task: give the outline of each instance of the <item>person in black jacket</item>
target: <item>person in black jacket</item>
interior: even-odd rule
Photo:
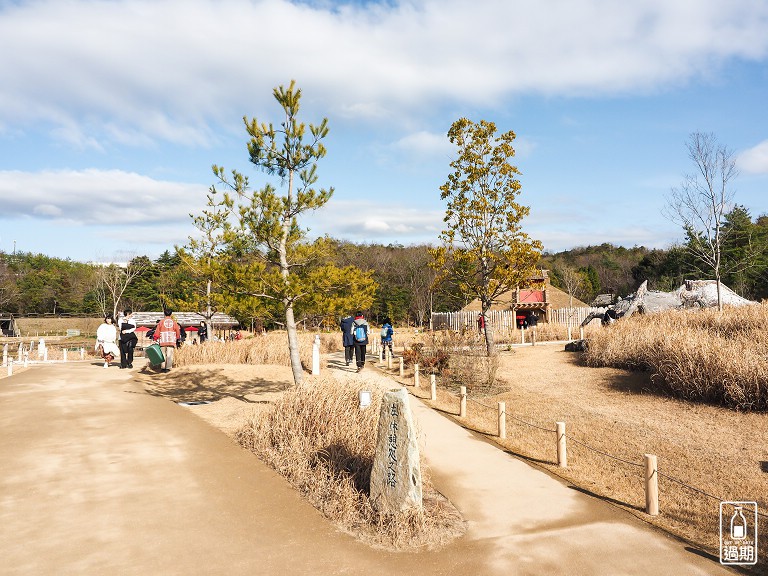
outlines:
[[[351,326],[351,333],[353,341],[355,358],[357,367],[357,373],[364,369],[366,354],[366,347],[368,343],[369,326],[362,312],[358,311]]]
[[[132,309],[126,309],[123,316],[118,323],[119,337],[119,343],[121,360],[120,367],[124,369],[127,368],[133,368],[133,363],[134,351],[138,338],[135,333],[136,327],[135,321],[132,317]]]
[[[340,324],[341,332],[342,330],[345,359],[346,366],[349,366],[353,357],[354,345],[354,341],[352,333],[352,326],[354,322],[354,318],[350,315],[341,319]]]

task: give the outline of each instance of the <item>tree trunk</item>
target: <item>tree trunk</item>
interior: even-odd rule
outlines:
[[[288,341],[291,365],[294,381],[297,386],[302,384],[304,375],[301,363],[299,344],[292,303],[286,302],[286,325],[288,336]]]
[[[493,330],[490,326],[486,315],[487,309],[482,310],[483,321],[484,319],[483,326],[484,326],[483,330],[485,338],[486,348],[487,355],[490,357],[496,354],[496,349],[494,343],[494,335]]]
[[[286,322],[286,327],[288,335],[289,352],[294,382],[297,386],[302,384],[304,375],[301,363],[300,352],[296,326],[293,309],[293,300],[286,296],[283,301],[285,306]],[[279,248],[279,254],[281,273],[287,289],[290,271],[290,269],[287,258],[287,242],[290,230],[291,218],[286,214],[284,214],[281,225],[282,231]],[[289,171],[288,182],[288,207],[293,204],[292,197],[293,171]]]
[[[716,272],[716,285],[717,301],[718,311],[721,312],[723,311],[721,288],[719,269]]]

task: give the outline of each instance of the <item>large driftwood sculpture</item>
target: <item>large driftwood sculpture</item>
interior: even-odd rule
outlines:
[[[710,280],[687,280],[674,292],[651,291],[647,290],[647,281],[643,282],[635,293],[621,299],[613,305],[592,313],[582,322],[581,327],[588,325],[592,320],[599,318],[603,324],[609,324],[621,318],[630,316],[636,312],[643,314],[675,309],[717,307],[717,288],[716,281]],[[720,288],[722,301],[724,305],[738,306],[756,303],[738,295],[721,283]]]

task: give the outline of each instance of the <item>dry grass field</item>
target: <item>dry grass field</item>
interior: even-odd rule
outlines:
[[[768,513],[768,414],[739,412],[720,407],[674,399],[653,390],[650,374],[617,369],[587,367],[578,354],[565,352],[561,345],[522,346],[500,354],[495,390],[490,395],[468,397],[467,418],[459,418],[459,400],[454,387],[438,387],[437,402],[429,402],[429,379],[421,376],[422,388],[414,389],[411,370],[403,380],[414,394],[454,417],[464,426],[495,438],[498,433],[498,401],[506,402],[507,440],[493,439],[502,448],[572,483],[575,488],[610,502],[690,542],[716,556],[719,552],[719,499],[757,501],[762,514]],[[656,454],[659,464],[660,516],[652,517],[644,513],[643,454]],[[568,441],[568,468],[557,466],[555,422],[565,421]],[[760,555],[765,559],[768,552],[768,538],[761,539]],[[768,517],[760,518],[760,533],[768,533]]]

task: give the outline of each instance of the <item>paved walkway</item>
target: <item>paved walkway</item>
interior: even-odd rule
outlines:
[[[734,574],[624,512],[570,488],[545,473],[515,459],[413,398],[413,408],[424,435],[425,452],[436,485],[461,511],[469,524],[466,536],[439,552],[393,553],[371,549],[333,527],[269,468],[188,410],[160,397],[149,396],[131,377],[131,371],[105,370],[87,362],[34,367],[0,381],[0,574],[147,575],[247,574],[368,575],[605,575],[638,574],[701,575]]]

